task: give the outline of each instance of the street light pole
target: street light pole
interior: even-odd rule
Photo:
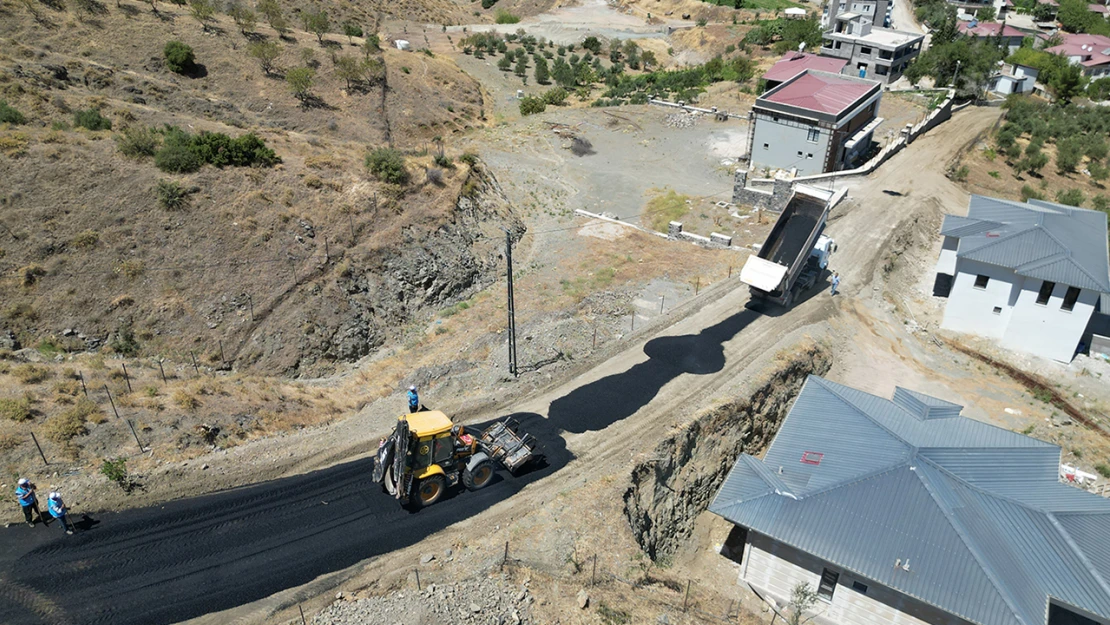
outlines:
[[[515,307],[513,285],[512,242],[511,233],[508,229],[504,229],[506,234],[507,287],[508,331],[508,353],[509,359],[508,366],[510,374],[514,376],[518,376],[517,365],[517,355],[515,319]]]
[[[955,89],[957,85],[956,84],[956,80],[960,67],[962,61],[958,60],[956,62],[956,68],[953,76],[952,83],[952,88]]]

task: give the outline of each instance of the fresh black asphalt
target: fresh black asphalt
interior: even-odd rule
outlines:
[[[644,346],[649,359],[622,372],[583,386],[552,402],[547,419],[532,413],[509,414],[540,441],[546,458],[514,477],[503,471],[489,488],[476,492],[453,490],[448,498],[416,513],[403,509],[370,480],[372,459],[358,460],[311,473],[151,507],[101,515],[94,521],[85,521],[75,536],[65,536],[56,526],[31,528],[21,525],[0,531],[0,622],[15,625],[54,623],[130,625],[163,625],[248,603],[368,559],[409,545],[510,497],[528,484],[562,469],[572,458],[560,433],[597,431],[627,417],[652,401],[665,384],[683,374],[708,375],[721,371],[725,363],[723,345],[760,315],[745,309],[695,335],[655,338]]]

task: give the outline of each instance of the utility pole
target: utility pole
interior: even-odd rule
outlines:
[[[961,61],[957,60],[952,82],[952,87],[954,90],[957,86],[956,80],[958,76],[959,68],[960,70]]]
[[[513,285],[512,244],[511,234],[509,230],[504,228],[506,235],[507,284],[508,333],[508,348],[509,355],[508,365],[510,374],[517,377],[517,352],[515,326],[515,307]]]

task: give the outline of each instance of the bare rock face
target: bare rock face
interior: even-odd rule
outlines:
[[[582,589],[577,592],[576,599],[577,604],[580,609],[586,609],[589,605],[590,598],[586,590]]]
[[[808,376],[824,374],[831,367],[832,358],[823,348],[814,345],[796,354],[747,398],[730,402],[711,411],[661,442],[648,459],[634,466],[631,477],[631,485],[624,495],[625,513],[640,546],[654,560],[671,556],[693,530],[695,519],[707,508],[741,453],[757,453],[769,444]]]

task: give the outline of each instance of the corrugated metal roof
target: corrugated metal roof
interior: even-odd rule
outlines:
[[[1023,203],[972,195],[967,217],[946,215],[941,231],[943,235],[959,238],[957,257],[1009,268],[1021,275],[1103,292],[1110,291],[1110,253],[1107,246],[1107,220],[1103,213],[1037,200]]]
[[[1057,482],[1059,447],[959,416],[959,405],[899,387],[890,401],[811,375],[762,462],[750,456],[741,456],[709,509],[730,520],[965,619],[983,625],[1029,625],[1045,623],[1049,596],[1091,613],[1110,618],[1110,501]],[[909,558],[909,572],[893,566]]]

